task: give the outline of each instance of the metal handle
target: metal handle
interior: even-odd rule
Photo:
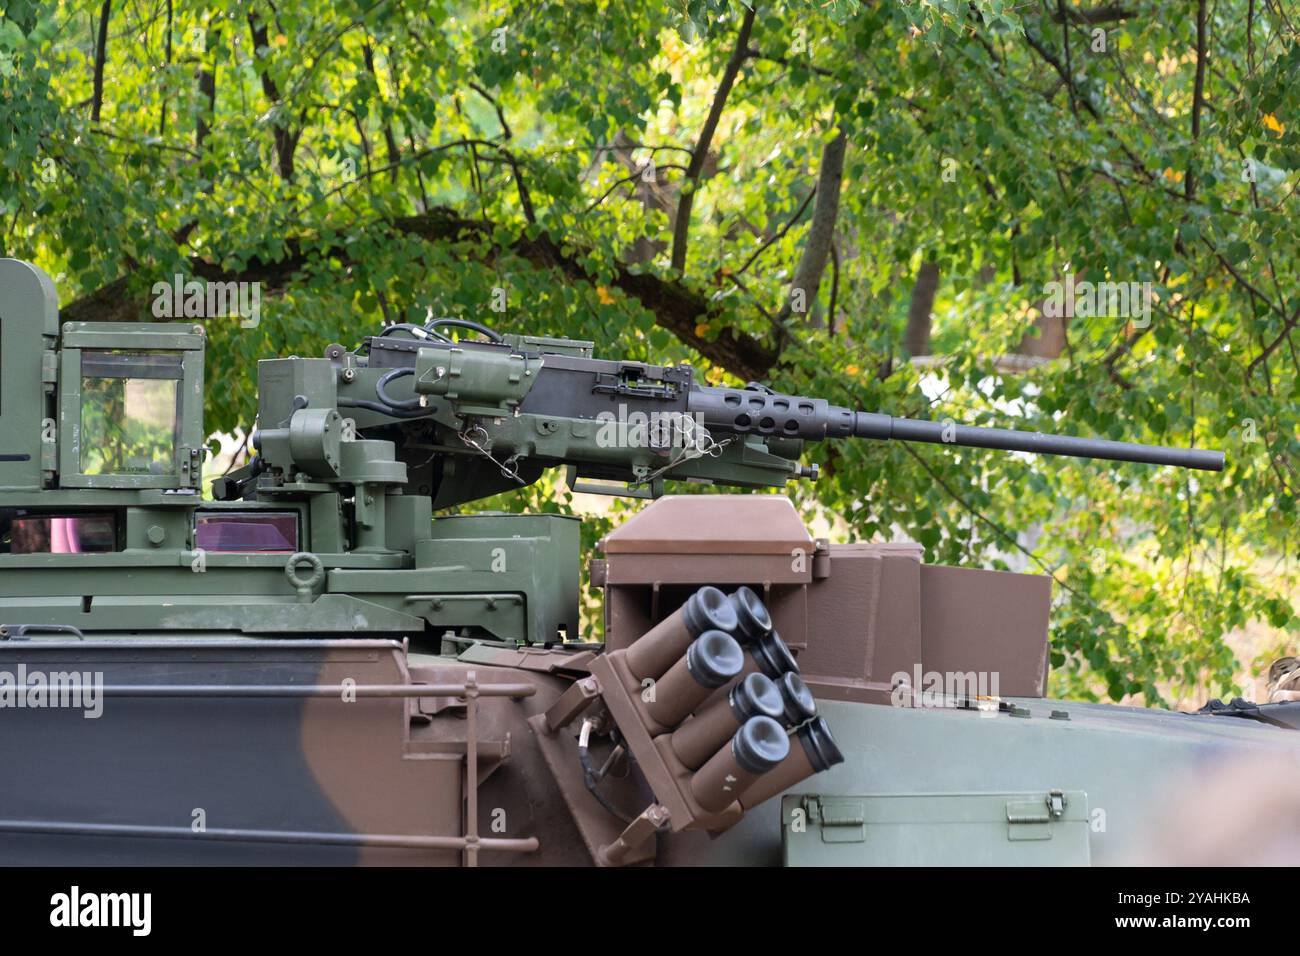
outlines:
[[[0,640],[7,640],[12,637],[23,637],[30,633],[41,632],[68,634],[72,634],[79,640],[86,640],[83,632],[75,626],[51,624],[47,625],[37,624],[5,624],[0,626]]]

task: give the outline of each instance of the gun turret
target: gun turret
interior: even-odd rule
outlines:
[[[534,482],[548,467],[566,467],[573,490],[656,498],[669,480],[757,488],[780,487],[791,479],[817,477],[817,467],[800,464],[805,442],[838,439],[899,440],[1177,466],[1218,472],[1224,465],[1223,453],[909,419],[834,405],[823,399],[779,394],[761,385],[732,388],[698,384],[692,368],[593,358],[591,342],[499,334],[472,323],[441,319],[429,325],[389,327],[352,353],[332,345],[324,360],[312,360],[328,383],[316,396],[264,386],[261,420],[285,427],[297,408],[286,403],[290,396],[302,407],[333,406],[367,437],[392,440],[417,492],[431,495],[435,510]],[[452,340],[442,331],[452,325],[467,328],[488,340]]]
[[[818,472],[801,462],[808,441],[897,439],[1221,470],[1221,453],[908,420],[834,405],[823,399],[778,394],[763,386],[717,387],[698,381],[692,367],[595,358],[590,342],[499,333],[463,319],[389,326],[352,349],[330,344],[321,357],[270,357],[258,363],[258,412],[252,461],[212,482],[212,501],[201,494],[206,430],[203,417],[205,322],[59,322],[54,282],[29,262],[0,261],[0,568],[11,618],[0,625],[139,633],[160,628],[155,608],[132,602],[144,574],[168,597],[167,627],[244,633],[385,634],[456,631],[531,642],[578,634],[579,551],[576,522],[560,515],[459,515],[432,520],[433,512],[528,485],[550,468],[565,467],[572,490],[656,498],[670,480],[766,490]],[[756,643],[774,681],[791,652],[772,634]],[[54,571],[67,578],[66,590],[47,600]],[[249,601],[212,600],[233,593],[257,596]]]

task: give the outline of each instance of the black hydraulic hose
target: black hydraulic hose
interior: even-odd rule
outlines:
[[[606,810],[622,822],[628,824],[632,823],[632,818],[615,807],[604,794],[599,791],[598,785],[608,767],[608,763],[600,772],[596,770],[591,761],[588,747],[582,741],[589,730],[584,725],[584,735],[579,739],[578,752],[579,759],[583,772],[584,786],[601,805]]]
[[[388,394],[386,387],[391,381],[410,375],[414,375],[415,371],[414,367],[395,368],[380,377],[375,386],[375,390],[380,402],[391,408],[406,411],[423,409],[420,396],[407,399],[396,399]]]
[[[488,326],[468,320],[455,318],[439,318],[424,324],[423,330],[448,341],[447,337],[438,332],[438,328],[445,327],[461,328],[477,332],[486,336],[492,341],[499,344],[505,341],[503,336]]]
[[[392,417],[410,419],[428,417],[435,412],[433,405],[419,411],[406,411],[384,405],[377,401],[345,398],[340,397],[337,401],[338,407],[356,407],[372,411]]]
[[[428,330],[420,326],[410,323],[396,323],[382,327],[378,337],[383,337],[394,331],[400,330],[415,333],[419,333],[428,334]]]
[[[422,406],[418,397],[409,399],[395,399],[386,391],[386,385],[393,380],[408,375],[414,374],[414,368],[396,368],[384,374],[376,384],[376,391],[379,401],[341,397],[336,400],[339,407],[352,407],[361,408],[394,417],[409,419],[427,417],[437,411],[433,405]]]

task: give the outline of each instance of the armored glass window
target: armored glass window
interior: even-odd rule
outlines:
[[[230,512],[228,513],[197,513],[195,527],[195,546],[206,551],[221,552],[267,553],[294,552],[298,550],[297,516],[293,513]]]
[[[0,553],[17,554],[31,554],[48,553],[57,554],[111,552],[117,550],[116,518],[111,514],[77,514],[73,515],[14,515],[10,517],[0,516]]]
[[[81,415],[80,470],[83,475],[170,475],[175,469],[175,450],[179,440],[179,384],[182,377],[181,355],[174,352],[85,351],[81,355]]]

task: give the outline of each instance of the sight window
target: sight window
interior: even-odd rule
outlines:
[[[200,513],[196,515],[195,532],[195,546],[203,551],[254,553],[292,553],[298,550],[297,515],[293,513],[232,512],[228,513]]]
[[[0,553],[17,554],[61,554],[111,552],[117,550],[116,516],[109,514],[50,515],[12,515],[0,516]]]
[[[175,471],[175,450],[179,440],[179,401],[182,373],[181,356],[174,352],[126,352],[86,351],[82,353],[80,465],[82,475],[137,475],[166,476]]]

